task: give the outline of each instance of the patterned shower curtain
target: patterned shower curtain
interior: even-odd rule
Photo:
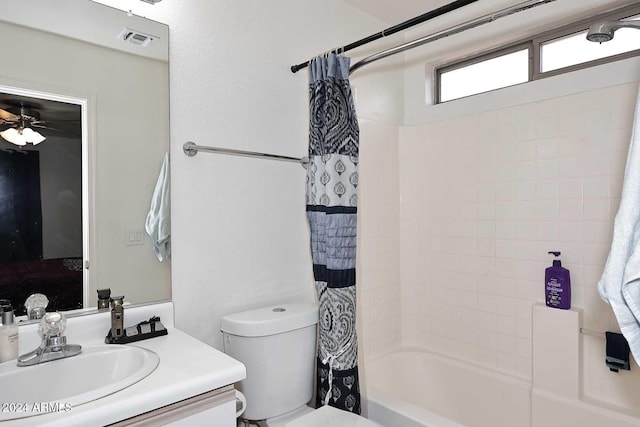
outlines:
[[[350,59],[332,54],[312,60],[310,67],[310,117],[309,162],[307,173],[307,214],[310,227],[314,278],[319,302],[319,334],[317,354],[317,406],[328,405],[360,414],[360,396],[357,360],[355,267],[356,263],[356,248],[359,129],[348,77]]]

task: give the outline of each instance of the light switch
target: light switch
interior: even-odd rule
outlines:
[[[140,245],[144,245],[145,240],[144,235],[144,231],[132,229],[125,229],[125,245],[128,246]]]

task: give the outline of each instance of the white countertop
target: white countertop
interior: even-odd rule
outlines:
[[[160,358],[159,366],[144,379],[116,393],[72,408],[69,412],[41,415],[3,422],[0,425],[20,426],[81,426],[110,424],[243,380],[246,376],[245,365],[177,329],[173,325],[173,306],[171,302],[125,309],[125,326],[134,325],[155,315],[159,315],[168,331],[168,335],[149,339],[126,345],[142,347],[156,352]],[[66,335],[69,343],[87,346],[104,344],[104,337],[110,326],[110,313],[107,311],[91,315],[68,319]],[[39,342],[35,333],[36,325],[25,325],[20,328],[20,354],[24,353],[36,347]],[[55,387],[54,383],[33,386]]]

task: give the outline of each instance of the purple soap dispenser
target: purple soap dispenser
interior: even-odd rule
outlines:
[[[545,295],[546,305],[553,308],[564,309],[570,309],[571,305],[571,297],[570,274],[569,270],[561,266],[561,262],[558,258],[562,252],[555,251],[547,253],[553,255],[557,258],[553,260],[553,265],[545,269]]]

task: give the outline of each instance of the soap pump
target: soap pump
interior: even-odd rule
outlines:
[[[0,302],[0,363],[15,359],[18,357],[18,339],[19,330],[17,325],[14,320],[14,312],[10,300],[1,299]]]
[[[571,305],[571,298],[570,271],[562,266],[559,257],[562,253],[558,251],[552,251],[547,253],[555,256],[552,266],[545,269],[545,297],[546,305],[549,307],[561,309],[570,309]]]

